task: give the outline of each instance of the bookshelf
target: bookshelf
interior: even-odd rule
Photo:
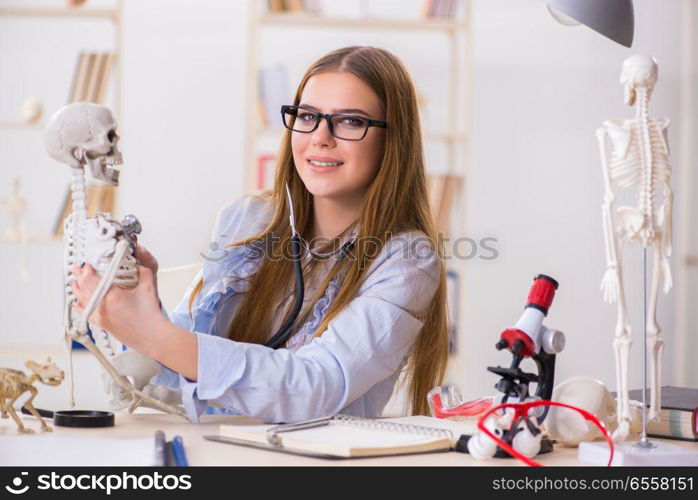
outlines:
[[[114,93],[114,103],[113,110],[117,118],[121,115],[121,69],[120,62],[122,50],[123,28],[122,24],[123,0],[115,0],[114,8],[71,7],[67,6],[57,7],[0,7],[0,17],[33,18],[37,17],[63,19],[106,19],[112,21],[114,28],[114,52],[115,58],[112,69],[115,78]],[[12,128],[21,126],[15,123],[3,124],[3,128]],[[42,127],[42,124],[31,124],[26,127]]]
[[[103,20],[110,21],[113,28],[113,48],[110,54],[90,55],[81,52],[78,66],[82,66],[84,57],[94,57],[94,64],[91,73],[78,74],[82,68],[75,67],[76,72],[73,76],[73,86],[70,99],[74,102],[82,100],[100,102],[107,86],[107,80],[113,80],[113,88],[111,95],[113,102],[110,106],[118,120],[121,115],[122,102],[121,87],[122,78],[121,59],[123,44],[123,0],[114,0],[113,5],[105,7],[71,6],[62,0],[55,0],[46,7],[0,7],[0,18],[19,19],[27,18],[31,19],[44,18],[63,20],[75,20],[84,21]],[[36,120],[26,121],[20,118],[13,119],[4,117],[0,124],[0,131],[5,130],[22,129],[40,131],[44,129],[48,116],[45,115]],[[33,244],[45,244],[62,240],[62,234],[54,230],[52,235],[44,236],[30,236],[21,241],[0,237],[0,243]],[[104,196],[100,196],[100,200],[108,200],[110,209],[115,200],[115,191],[112,187],[109,191],[104,190]],[[66,204],[55,209],[64,212],[70,207]],[[88,84],[93,88],[82,88],[82,91],[77,91],[81,84],[84,86]],[[104,81],[100,80],[99,71],[104,71]],[[51,112],[56,111],[43,109],[42,114]],[[86,81],[76,81],[81,75]]]
[[[246,167],[243,180],[246,190],[257,189],[257,175],[255,171],[259,154],[267,154],[271,151],[259,151],[260,138],[281,138],[284,129],[279,125],[264,125],[259,113],[260,65],[260,52],[263,42],[263,32],[279,28],[305,30],[328,29],[382,33],[409,33],[430,31],[444,34],[448,39],[448,62],[443,70],[448,79],[445,131],[424,130],[423,137],[426,143],[440,143],[446,148],[447,166],[444,170],[443,175],[455,177],[461,183],[465,178],[468,153],[468,120],[459,125],[458,117],[470,117],[471,69],[472,59],[469,0],[458,0],[462,8],[458,19],[438,18],[391,19],[366,17],[348,18],[301,12],[270,12],[264,10],[268,3],[262,0],[248,0],[248,53],[246,91],[246,115],[256,117],[254,125],[246,129],[244,158]],[[419,74],[413,71],[415,80],[419,81]],[[278,55],[279,60],[283,60],[283,54]],[[458,157],[456,150],[460,150],[460,161]]]
[[[418,19],[410,20],[398,19],[394,20],[384,19],[355,19],[318,15],[311,15],[291,12],[289,13],[264,13],[259,16],[259,22],[263,25],[295,26],[306,27],[365,29],[392,30],[436,30],[455,31],[467,29],[467,23],[457,21],[441,19]]]
[[[445,168],[435,175],[430,175],[430,199],[439,231],[450,234],[456,205],[463,205],[462,194],[466,178],[469,153],[469,123],[472,86],[472,46],[471,20],[469,0],[449,0],[459,7],[458,18],[420,18],[418,13],[414,19],[394,19],[362,17],[356,18],[344,18],[299,12],[267,12],[262,9],[269,3],[261,0],[249,0],[247,48],[246,116],[256,117],[253,126],[246,127],[244,159],[245,165],[243,182],[246,192],[258,188],[261,179],[269,177],[267,169],[273,168],[272,154],[278,151],[260,148],[261,140],[279,145],[284,130],[281,124],[265,125],[260,115],[259,92],[261,85],[260,71],[261,63],[260,56],[264,33],[286,30],[318,30],[327,29],[375,33],[385,36],[430,32],[443,34],[447,39],[448,50],[442,70],[446,82],[444,123],[441,130],[430,130],[422,113],[424,149],[437,142],[445,149]],[[458,278],[464,274],[463,262],[450,261],[447,265],[447,277],[449,293],[449,328],[451,332],[451,354],[457,353],[460,300],[463,279]],[[405,394],[396,393],[386,409],[388,415],[404,404]],[[450,363],[448,378],[453,378],[458,362]],[[420,81],[419,69],[410,68],[416,82]],[[257,171],[258,160],[266,165],[261,176]],[[285,51],[275,55],[277,61],[284,61]],[[288,51],[303,50],[303,47],[291,46]],[[426,152],[427,170],[430,174],[429,156]],[[294,82],[289,82],[289,92],[294,91]],[[364,44],[373,44],[368,35]],[[424,5],[432,4],[432,0],[424,0]]]

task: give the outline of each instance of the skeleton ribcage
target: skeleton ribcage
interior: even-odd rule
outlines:
[[[630,187],[644,180],[646,173],[642,160],[642,144],[640,132],[637,126],[633,125],[630,129],[625,131],[630,133],[629,144],[624,156],[618,144],[613,141],[613,152],[609,167],[612,182],[622,188]],[[650,126],[650,138],[652,162],[652,177],[651,182],[654,187],[660,181],[670,181],[671,171],[666,144],[661,132],[653,121]]]

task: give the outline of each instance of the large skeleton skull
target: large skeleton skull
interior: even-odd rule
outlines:
[[[622,66],[622,70],[620,78],[620,82],[624,88],[625,104],[632,105],[635,103],[636,91],[638,87],[643,87],[647,89],[647,97],[650,97],[658,76],[658,69],[656,60],[650,56],[638,54],[625,59]]]
[[[118,148],[119,137],[116,132],[116,122],[109,108],[93,103],[81,102],[67,105],[56,112],[48,122],[45,135],[45,141],[48,154],[55,160],[73,167],[89,167],[92,178],[113,186],[118,185],[119,170],[112,167],[122,163],[122,156]]]

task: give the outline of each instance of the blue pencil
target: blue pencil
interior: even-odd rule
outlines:
[[[187,459],[184,447],[182,438],[179,436],[175,436],[172,441],[172,446],[175,459],[176,466],[189,466]]]

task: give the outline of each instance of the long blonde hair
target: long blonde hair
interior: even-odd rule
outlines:
[[[379,97],[388,125],[386,131],[383,155],[375,177],[367,189],[358,222],[357,242],[369,237],[381,249],[391,234],[414,230],[424,233],[439,256],[439,283],[434,296],[421,319],[424,323],[407,365],[411,410],[415,414],[426,414],[428,410],[426,396],[428,391],[443,380],[448,354],[446,298],[446,281],[441,244],[435,229],[428,201],[420,123],[415,91],[410,75],[399,59],[380,47],[352,46],[333,51],[313,63],[302,78],[293,100],[293,105],[298,105],[306,84],[313,75],[328,72],[348,72],[365,82]],[[280,304],[286,287],[279,287],[279,276],[287,276],[289,284],[294,273],[292,260],[266,258],[249,280],[249,287],[228,332],[228,338],[238,341],[263,344],[271,337],[272,313],[271,304]],[[266,194],[272,204],[272,220],[263,232],[227,246],[239,246],[261,241],[272,233],[280,242],[287,242],[291,236],[288,207],[285,196],[285,183],[289,186],[294,201],[295,223],[300,234],[307,238],[312,224],[312,197],[295,169],[291,145],[291,132],[286,130],[278,155],[272,192]],[[369,252],[357,244],[352,253],[353,258],[338,261],[321,283],[309,306],[303,310],[295,324],[302,325],[333,277],[340,273],[344,274],[336,296],[313,335],[321,336],[332,320],[357,294],[371,259],[377,254],[375,245]],[[190,297],[190,309],[203,284],[201,280]],[[290,306],[285,313],[284,321],[292,311]]]

